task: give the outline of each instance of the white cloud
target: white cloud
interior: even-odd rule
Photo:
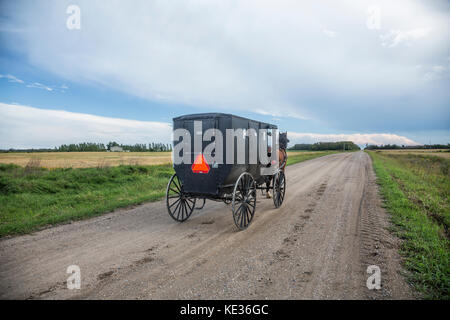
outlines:
[[[37,82],[36,82],[26,85],[27,87],[32,88],[36,88],[43,89],[49,91],[53,91],[53,89],[52,88]]]
[[[172,126],[168,123],[130,120],[105,117],[59,110],[40,109],[27,106],[0,103],[0,148],[44,148],[58,146],[62,144],[86,142],[104,142],[115,141],[126,144],[158,142],[169,143],[171,139]]]
[[[309,118],[295,111],[281,112],[277,110],[279,109],[273,108],[275,109],[270,109],[267,111],[262,109],[256,108],[250,108],[251,111],[257,114],[259,114],[274,117],[287,117],[304,120],[308,120]]]
[[[420,1],[327,1],[323,3],[289,0],[271,1],[265,0],[251,1],[114,1],[105,6],[102,2],[81,0],[76,3],[81,9],[81,30],[67,30],[63,17],[67,3],[58,1],[50,6],[28,2],[11,2],[10,14],[17,22],[10,27],[23,27],[23,31],[13,34],[16,50],[23,50],[31,64],[71,81],[102,85],[143,98],[190,105],[208,110],[251,111],[253,107],[271,114],[274,110],[286,117],[294,116],[332,122],[338,113],[340,105],[334,103],[335,112],[323,111],[317,105],[323,100],[344,97],[353,102],[358,98],[364,101],[378,99],[381,91],[386,99],[393,98],[393,105],[399,106],[397,98],[417,93],[417,87],[423,85],[423,76],[416,74],[411,66],[428,62],[443,54],[448,55],[447,41],[449,34],[447,26],[448,14]],[[406,53],[393,49],[388,53],[380,45],[378,36],[366,27],[367,8],[374,3],[382,8],[382,19],[386,45],[398,49],[400,44],[426,37],[429,41]],[[358,103],[358,110],[365,111],[367,103]],[[338,37],[335,30],[339,30],[339,41],[329,41],[329,37]]]
[[[425,74],[424,77],[425,81],[434,81],[439,80],[448,75],[448,69],[450,68],[440,65],[433,65],[435,66],[431,66]]]
[[[336,36],[337,32],[335,31],[330,30],[325,28],[325,29],[322,30],[323,33],[327,36],[331,38],[334,38]]]
[[[394,134],[385,133],[363,134],[358,133],[352,134],[327,134],[305,133],[288,132],[288,136],[290,141],[290,145],[297,143],[309,143],[322,142],[345,141],[351,141],[358,145],[373,144],[377,145],[386,144],[409,145],[419,145],[421,144],[406,137]]]
[[[382,46],[386,46],[391,48],[403,43],[403,44],[410,45],[415,41],[419,40],[419,39],[423,38],[429,34],[432,28],[415,28],[417,29],[405,30],[391,30],[388,32],[380,35],[380,39],[382,40]]]
[[[8,80],[8,82],[17,83],[23,84],[24,85],[29,88],[37,88],[45,90],[51,92],[55,90],[55,88],[62,92],[65,92],[65,90],[69,89],[67,85],[64,84],[58,87],[59,86],[50,86],[37,82],[31,82],[29,83],[22,80],[13,75],[9,74],[5,75],[0,74],[0,78],[4,78]]]
[[[0,74],[0,78],[4,78],[8,80],[8,82],[19,83],[24,84],[24,81],[14,76],[9,74],[5,75]]]

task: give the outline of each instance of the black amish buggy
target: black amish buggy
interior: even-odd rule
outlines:
[[[273,201],[276,208],[282,205],[285,195],[286,181],[283,169],[286,163],[286,153],[283,151],[284,156],[283,163],[274,170],[260,170],[271,166],[272,162],[264,164],[258,159],[250,162],[250,158],[255,159],[250,153],[250,131],[257,140],[258,151],[265,143],[270,157],[274,151],[278,154],[278,143],[273,145],[273,140],[268,138],[277,130],[277,126],[229,114],[217,113],[206,113],[181,116],[173,119],[173,129],[175,134],[179,128],[185,133],[183,140],[189,135],[187,144],[181,149],[179,144],[187,142],[175,140],[178,138],[174,135],[174,142],[173,157],[177,156],[184,159],[178,163],[174,161],[175,174],[170,178],[166,192],[166,203],[168,212],[173,219],[179,222],[187,220],[195,209],[203,209],[206,200],[221,201],[231,205],[234,221],[238,229],[242,230],[247,228],[253,219],[255,213],[257,189],[268,192],[273,191]],[[214,141],[214,149],[211,154],[215,155],[221,148],[224,159],[227,157],[227,149],[233,153],[233,161],[207,161],[203,154],[203,150]],[[210,137],[209,141],[200,140],[199,145],[195,150],[191,137],[198,136],[203,137],[209,129],[221,131],[222,143],[217,143],[217,136]],[[232,129],[238,131],[242,134],[243,144],[238,151],[238,143],[234,143],[237,136],[227,137],[227,129]],[[259,133],[261,128],[266,132],[262,143]],[[228,147],[230,142],[226,139],[232,139],[232,148]],[[198,201],[202,201],[201,205],[197,207]],[[201,121],[201,128],[196,127]],[[236,160],[240,155],[241,161]],[[271,150],[271,146],[277,149]]]

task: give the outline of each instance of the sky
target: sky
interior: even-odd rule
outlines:
[[[218,1],[211,0],[193,1],[6,1],[0,0],[0,149],[52,147],[67,143],[116,141],[122,143],[170,142],[172,118],[185,114],[208,112],[225,112],[276,124],[283,131],[287,131],[291,144],[324,141],[351,140],[358,144],[389,144],[411,145],[450,142],[450,3],[446,1],[335,1],[266,1],[262,0]]]

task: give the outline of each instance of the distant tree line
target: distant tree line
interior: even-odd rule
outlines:
[[[292,147],[288,149],[290,150],[306,150],[311,151],[334,150],[360,150],[360,147],[352,142],[353,141],[341,141],[337,142],[319,142],[312,144],[296,144]]]
[[[377,145],[369,145],[367,144],[365,148],[367,150],[382,150],[391,149],[389,150],[396,149],[450,149],[450,144],[445,145],[443,144],[424,145],[410,146],[401,145],[401,146],[395,144]]]
[[[106,146],[102,143],[79,143],[77,144],[67,144],[69,145],[64,144],[59,147],[58,147],[56,151],[63,152],[89,152],[102,151],[106,151]]]
[[[172,147],[171,144],[155,143],[153,142],[148,144],[142,144],[128,145],[120,144],[116,142],[109,142],[107,145],[107,150],[109,150],[114,146],[118,146],[122,148],[123,150],[127,150],[131,152],[157,152],[172,151]]]
[[[87,143],[69,144],[64,144],[58,147],[52,148],[46,148],[14,149],[0,150],[0,152],[6,153],[9,152],[105,152],[111,149],[111,147],[116,146],[121,147],[124,151],[126,150],[132,152],[153,152],[172,151],[172,147],[171,144],[158,143],[152,142],[148,144],[136,144],[132,145],[120,144],[114,141],[107,144],[99,143],[93,143],[85,142]]]
[[[54,148],[38,148],[20,149],[16,149],[12,148],[8,149],[0,149],[0,153],[10,153],[8,152],[14,153],[18,153],[22,152],[24,153],[43,152],[56,152],[58,151],[56,147]]]

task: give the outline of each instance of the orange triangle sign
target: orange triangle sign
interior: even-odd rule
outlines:
[[[191,168],[194,173],[208,173],[210,169],[210,168],[205,159],[203,155],[204,154],[199,154],[196,158]]]

